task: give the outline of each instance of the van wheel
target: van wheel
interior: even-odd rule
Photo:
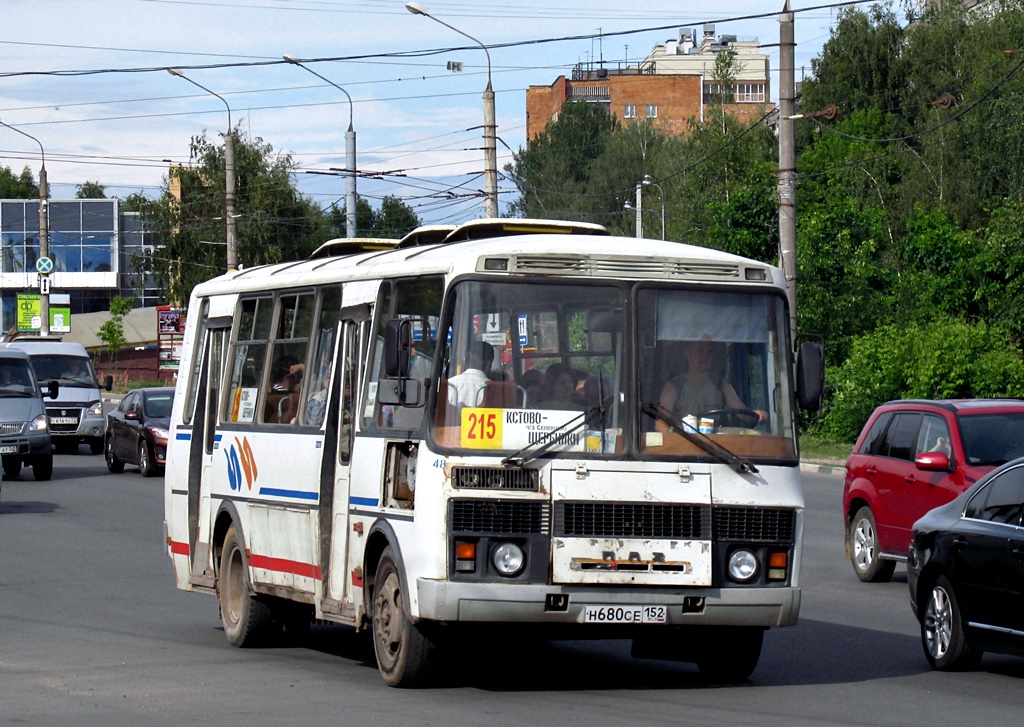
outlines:
[[[4,456],[2,459],[2,465],[4,476],[8,479],[16,479],[19,475],[22,468],[21,460],[16,457],[8,456]]]
[[[232,524],[227,531],[221,556],[218,586],[221,617],[224,630],[230,644],[237,647],[246,647],[257,645],[266,634],[272,621],[271,609],[252,592],[248,579],[247,559],[236,526]]]
[[[858,510],[851,522],[848,535],[850,558],[854,570],[861,582],[886,582],[890,580],[896,565],[895,561],[880,559],[879,554],[876,523],[871,508],[864,506]]]
[[[97,437],[89,440],[90,451],[92,455],[98,455],[104,453],[104,443],[102,437]]]
[[[408,616],[399,571],[395,562],[393,549],[389,546],[384,551],[377,566],[371,608],[373,643],[379,670],[386,684],[396,687],[420,686],[427,679],[435,645]]]
[[[112,440],[108,438],[106,441],[105,450],[105,460],[109,472],[116,474],[123,472],[124,468],[124,462],[120,461],[114,453]]]
[[[53,456],[52,454],[39,457],[32,463],[33,474],[36,481],[47,481],[51,479],[53,470]]]

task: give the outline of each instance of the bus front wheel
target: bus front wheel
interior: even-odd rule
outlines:
[[[409,619],[399,571],[395,559],[393,550],[390,546],[384,550],[377,566],[372,599],[372,629],[374,649],[380,673],[389,686],[400,687],[418,686],[426,680],[434,647],[432,641]]]
[[[719,627],[713,629],[714,637],[705,643],[703,653],[697,660],[697,666],[702,676],[707,680],[714,683],[740,683],[746,680],[754,671],[758,663],[763,643],[764,629],[753,627]]]
[[[224,630],[230,644],[237,647],[245,647],[255,645],[267,629],[271,621],[271,611],[268,605],[258,599],[252,592],[248,579],[247,561],[242,541],[234,524],[227,531],[221,556],[218,589],[221,617]]]

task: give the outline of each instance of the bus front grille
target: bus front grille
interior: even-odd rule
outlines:
[[[592,537],[710,539],[711,527],[709,508],[693,504],[606,503],[592,502],[563,502],[556,503],[554,532],[557,537]]]
[[[450,504],[450,528],[452,533],[497,534],[545,534],[549,531],[550,508],[549,503],[545,501],[474,499],[451,499]]]
[[[724,507],[714,507],[714,519],[715,535],[718,540],[727,541],[759,542],[768,543],[793,543],[795,535],[795,511],[791,509],[747,507]]]
[[[514,490],[519,491],[539,491],[539,474],[537,470],[510,468],[476,467],[466,467],[458,466],[452,468],[451,481],[453,488],[483,489]]]

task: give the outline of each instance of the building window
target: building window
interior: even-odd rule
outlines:
[[[627,119],[632,119],[636,118],[636,109],[635,105],[624,105],[623,117]]]
[[[703,99],[705,104],[712,103],[766,103],[766,83],[734,83],[730,88],[725,88],[716,83],[705,83],[703,91]]]
[[[653,119],[658,117],[658,105],[647,104],[646,107],[646,118]]]

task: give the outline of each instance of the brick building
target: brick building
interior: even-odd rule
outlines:
[[[768,56],[761,53],[757,38],[739,40],[734,34],[716,37],[713,25],[706,25],[699,44],[696,30],[682,31],[678,41],[674,39],[655,46],[650,55],[635,66],[612,68],[577,65],[569,79],[562,75],[548,86],[530,86],[527,92],[527,141],[535,138],[556,115],[567,100],[603,104],[623,125],[644,118],[664,132],[671,134],[685,134],[692,121],[703,119],[707,105],[719,92],[713,77],[716,56],[724,51],[733,54],[736,68],[733,88],[725,91],[731,101],[725,104],[726,112],[743,121],[754,121],[771,109]]]

